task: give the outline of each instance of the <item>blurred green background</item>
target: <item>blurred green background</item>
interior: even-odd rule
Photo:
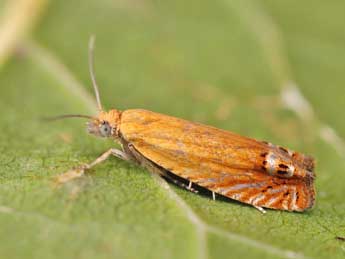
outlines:
[[[33,0],[0,0],[0,258],[149,258],[345,258],[345,243],[335,237],[345,235],[345,143],[345,125],[342,112],[345,102],[345,36],[344,25],[345,1],[324,1],[227,0],[215,1],[86,0],[56,1]],[[96,114],[87,65],[87,44],[91,34],[96,34],[96,72],[103,103],[108,108],[143,108],[207,124],[278,144],[315,156],[317,160],[317,202],[314,209],[305,213],[293,213],[269,210],[265,216],[251,207],[235,202],[215,201],[164,183],[137,166],[112,158],[88,174],[55,190],[52,185],[52,177],[82,163],[91,161],[115,144],[86,135],[84,121],[70,120],[47,124],[39,121],[39,117],[67,113]]]

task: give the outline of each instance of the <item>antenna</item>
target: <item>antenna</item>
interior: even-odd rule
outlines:
[[[90,38],[89,43],[89,70],[93,86],[95,93],[97,103],[99,111],[103,111],[100,99],[99,91],[98,86],[96,80],[94,69],[94,53],[95,37],[93,34]]]
[[[85,118],[90,119],[97,120],[97,118],[90,116],[86,115],[74,114],[69,114],[67,115],[61,115],[53,117],[46,117],[42,118],[42,120],[47,121],[52,121],[64,119],[69,118]]]

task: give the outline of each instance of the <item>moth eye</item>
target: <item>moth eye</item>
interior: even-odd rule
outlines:
[[[108,122],[103,121],[100,126],[100,133],[103,137],[107,137],[111,135],[111,133],[112,129]]]

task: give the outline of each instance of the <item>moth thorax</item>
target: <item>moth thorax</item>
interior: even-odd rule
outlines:
[[[283,162],[277,155],[272,152],[270,152],[266,154],[263,162],[263,166],[267,172],[271,175],[275,175],[285,177],[291,177],[293,176],[295,171],[295,167],[293,165]]]

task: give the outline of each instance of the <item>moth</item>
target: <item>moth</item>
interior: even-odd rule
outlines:
[[[313,207],[315,199],[314,178],[314,158],[264,141],[260,141],[217,128],[141,109],[133,109],[122,111],[115,109],[104,111],[101,104],[99,92],[94,71],[94,38],[91,38],[89,45],[89,69],[99,111],[98,116],[76,115],[66,115],[55,117],[55,119],[74,117],[88,118],[87,129],[89,133],[98,137],[110,138],[119,143],[122,148],[118,149],[113,148],[107,151],[90,164],[81,166],[81,170],[87,170],[100,163],[109,157],[114,156],[124,160],[133,162],[195,193],[199,189],[208,190],[214,199],[219,195],[251,205],[263,212],[265,208],[290,211],[304,211]]]

